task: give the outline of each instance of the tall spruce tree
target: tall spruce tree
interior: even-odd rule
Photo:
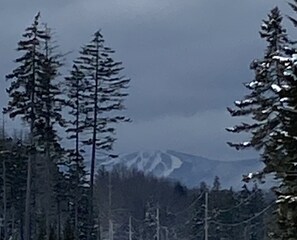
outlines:
[[[273,235],[277,239],[297,239],[297,216],[296,212],[297,206],[297,186],[296,182],[297,178],[297,170],[296,159],[297,153],[296,149],[297,139],[297,110],[297,85],[296,81],[297,77],[296,58],[297,49],[288,49],[289,57],[275,57],[279,64],[283,66],[285,78],[283,82],[275,86],[276,93],[279,95],[281,104],[278,108],[280,114],[280,118],[283,124],[279,129],[273,133],[274,144],[269,147],[265,156],[269,161],[271,167],[280,181],[280,186],[274,190],[277,194],[278,214],[278,218],[280,230]]]
[[[229,109],[232,116],[245,116],[250,115],[255,122],[252,124],[243,124],[227,130],[234,132],[248,131],[252,134],[251,140],[247,142],[238,144],[228,143],[233,146],[239,149],[251,146],[257,150],[261,150],[261,155],[265,165],[264,169],[256,174],[252,174],[245,179],[248,180],[252,177],[261,177],[268,173],[273,173],[277,179],[281,182],[280,186],[275,188],[278,198],[278,221],[282,231],[275,231],[274,239],[296,239],[297,214],[294,214],[296,206],[292,197],[296,196],[296,170],[294,164],[296,153],[295,147],[297,142],[294,139],[296,128],[296,113],[291,110],[295,108],[295,84],[294,61],[286,56],[287,53],[291,52],[286,32],[281,26],[282,18],[278,9],[276,8],[271,11],[268,20],[263,22],[261,35],[269,43],[263,60],[254,62],[252,67],[255,71],[256,79],[246,85],[253,92],[242,101],[234,102],[240,110],[235,110]]]
[[[74,230],[74,238],[77,239],[83,234],[83,227],[85,228],[86,223],[83,216],[86,211],[86,206],[83,205],[87,192],[86,186],[87,182],[87,172],[85,169],[83,154],[85,152],[81,143],[82,139],[81,135],[83,132],[84,121],[86,116],[84,112],[85,100],[85,92],[84,75],[75,64],[69,76],[65,78],[67,87],[68,105],[70,109],[69,114],[71,115],[72,119],[68,121],[68,125],[66,130],[69,134],[68,138],[74,141],[74,147],[68,150],[68,169],[67,174],[68,180],[69,202],[71,202],[72,208],[70,215],[70,223]]]
[[[122,63],[114,61],[111,55],[115,52],[104,45],[104,40],[100,31],[97,31],[90,43],[84,46],[80,52],[80,56],[75,62],[79,70],[84,74],[85,92],[85,104],[84,108],[86,116],[83,129],[90,137],[83,141],[84,144],[91,146],[91,158],[90,181],[90,200],[93,201],[93,193],[96,162],[98,156],[97,151],[104,154],[104,153],[111,157],[115,156],[109,152],[112,150],[115,139],[115,128],[114,124],[123,121],[127,121],[127,118],[118,114],[113,114],[114,111],[119,111],[124,109],[124,98],[128,95],[125,90],[127,89],[130,80],[120,75],[122,70],[123,70]],[[93,203],[90,201],[90,228],[93,229],[93,215]]]
[[[62,65],[61,54],[57,54],[55,51],[56,47],[53,43],[51,30],[45,25],[43,30],[47,36],[41,46],[43,49],[42,68],[40,74],[41,79],[37,83],[38,90],[36,94],[41,103],[39,108],[37,108],[36,113],[37,118],[36,123],[36,128],[41,137],[39,138],[38,145],[39,153],[43,155],[44,167],[45,188],[46,188],[45,193],[45,206],[46,234],[46,239],[49,239],[53,223],[55,219],[50,217],[51,210],[50,205],[53,208],[57,208],[54,194],[54,187],[56,184],[56,180],[54,177],[55,168],[57,168],[57,164],[60,163],[63,158],[63,150],[59,142],[59,138],[55,127],[57,126],[64,127],[65,123],[61,113],[63,104],[65,105],[64,101],[62,98],[61,84],[58,79],[59,75],[59,70]]]
[[[271,133],[281,124],[276,109],[276,105],[280,104],[278,96],[275,93],[273,89],[274,84],[278,83],[283,77],[281,66],[272,58],[275,56],[279,56],[284,55],[284,51],[288,44],[288,40],[286,31],[282,26],[282,17],[278,8],[272,9],[267,20],[264,20],[261,28],[260,35],[268,44],[263,59],[253,61],[250,67],[255,73],[255,79],[245,85],[250,92],[243,100],[235,101],[236,109],[227,108],[232,116],[248,116],[254,121],[251,123],[243,123],[231,128],[227,128],[227,131],[238,133],[243,132],[249,132],[251,136],[250,140],[242,143],[227,143],[231,146],[236,148],[237,150],[252,147],[258,150],[263,150],[267,144],[269,144]]]
[[[283,124],[281,128],[273,134],[274,142],[275,142],[269,150],[273,158],[271,161],[278,177],[282,181],[279,187],[276,191],[278,198],[278,218],[280,230],[272,235],[276,239],[297,239],[297,216],[296,212],[297,206],[297,186],[296,182],[297,178],[297,170],[296,159],[297,153],[296,149],[297,139],[297,127],[296,123],[297,119],[297,86],[296,79],[297,75],[296,60],[297,52],[296,47],[292,45],[287,50],[288,57],[279,56],[275,57],[279,65],[283,66],[283,73],[285,77],[284,81],[275,86],[275,91],[278,95],[282,103],[280,107],[278,107]],[[297,13],[297,1],[295,0],[288,4]],[[288,16],[288,17],[296,28],[297,22],[294,17]]]
[[[27,177],[26,198],[25,221],[25,240],[29,240],[31,235],[30,228],[31,202],[32,169],[34,162],[36,139],[39,136],[36,130],[36,117],[37,109],[41,108],[39,99],[37,94],[38,90],[38,83],[42,80],[43,64],[44,54],[41,45],[48,37],[45,31],[41,30],[39,21],[40,17],[39,12],[35,17],[33,24],[29,27],[28,27],[23,35],[23,40],[19,41],[17,51],[24,52],[22,56],[16,59],[16,62],[19,66],[10,74],[6,76],[7,80],[11,81],[11,85],[7,90],[10,99],[7,108],[3,109],[12,118],[19,116],[26,122],[29,124],[30,131],[29,132],[29,141],[28,152],[29,150]]]
[[[34,189],[40,188],[36,180],[41,178],[45,188],[42,190],[46,196],[44,204],[41,206],[45,212],[46,232],[46,239],[50,239],[50,234],[54,221],[50,214],[51,208],[56,208],[54,198],[54,190],[53,185],[56,185],[54,175],[56,164],[61,158],[62,153],[62,149],[58,142],[58,137],[54,127],[57,122],[62,126],[64,121],[60,112],[63,100],[59,99],[61,92],[57,80],[61,66],[60,55],[54,53],[55,46],[51,45],[52,36],[48,28],[39,24],[40,14],[37,14],[31,27],[27,28],[23,36],[25,39],[20,41],[18,45],[18,51],[25,51],[24,55],[15,61],[20,64],[11,74],[7,75],[7,79],[11,81],[11,86],[7,89],[10,99],[8,107],[3,110],[12,118],[19,116],[30,125],[28,152],[28,165],[26,197],[25,226],[25,239],[29,239],[31,234],[30,229],[32,229],[36,232],[38,216],[30,210],[32,203],[36,204],[36,194],[34,194],[34,199],[32,199],[32,182],[34,185]],[[32,215],[34,222],[30,225],[30,214]]]

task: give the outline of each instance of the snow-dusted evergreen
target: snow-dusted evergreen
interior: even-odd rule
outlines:
[[[281,184],[274,188],[277,195],[279,231],[273,230],[272,239],[296,239],[297,233],[297,227],[296,200],[297,194],[296,181],[297,177],[296,170],[296,163],[297,127],[296,123],[297,117],[297,84],[296,51],[292,46],[286,35],[286,31],[281,26],[282,18],[278,9],[274,8],[271,12],[267,21],[264,21],[262,25],[261,37],[266,39],[268,46],[263,60],[254,61],[252,68],[255,72],[255,79],[251,82],[245,85],[251,90],[251,94],[247,95],[243,101],[236,101],[235,104],[238,109],[228,109],[232,116],[250,116],[253,120],[253,124],[243,124],[226,130],[233,132],[240,132],[245,131],[251,133],[251,138],[249,144],[243,143],[229,143],[229,145],[239,149],[243,149],[250,146],[260,151],[262,159],[265,165],[262,171],[245,176],[245,180],[249,180],[256,177],[262,177],[269,173],[273,173],[275,177]],[[296,6],[291,4],[294,10],[297,10]]]
[[[248,123],[242,123],[226,130],[235,133],[246,132],[250,133],[250,140],[240,143],[227,143],[232,147],[234,147],[238,150],[250,147],[260,151],[265,166],[264,170],[244,177],[247,180],[256,176],[260,177],[264,174],[275,172],[274,162],[271,150],[276,148],[275,144],[274,135],[282,128],[283,123],[278,109],[284,104],[279,94],[279,85],[285,83],[283,70],[284,66],[277,61],[276,58],[283,58],[289,43],[287,36],[286,31],[282,26],[282,17],[278,8],[274,8],[268,16],[268,20],[264,20],[261,29],[260,34],[261,38],[265,39],[268,44],[264,57],[260,60],[254,60],[251,65],[251,69],[255,71],[255,77],[251,82],[244,84],[250,92],[242,101],[235,101],[235,109],[227,108],[232,116],[245,116],[250,118]]]
[[[297,203],[297,188],[296,184],[297,176],[297,163],[296,159],[297,155],[296,149],[297,141],[297,67],[296,49],[290,49],[288,58],[275,58],[278,62],[284,66],[285,82],[277,86],[281,89],[277,91],[282,103],[278,110],[280,113],[281,119],[283,124],[281,128],[273,134],[273,137],[275,144],[268,150],[270,154],[270,162],[274,172],[276,173],[276,177],[282,181],[279,187],[276,191],[278,198],[277,203],[279,207],[278,215],[279,215],[280,234],[276,236],[279,239],[294,239],[297,235],[297,215],[296,211]]]
[[[274,89],[274,85],[282,82],[283,76],[281,67],[273,57],[284,55],[284,51],[288,43],[286,31],[282,26],[282,17],[278,8],[274,8],[270,13],[267,20],[264,20],[261,28],[260,35],[268,44],[263,58],[252,62],[250,68],[255,72],[255,78],[250,82],[245,84],[245,87],[251,92],[242,99],[244,100],[235,101],[235,109],[229,108],[228,109],[232,116],[249,116],[252,120],[230,128],[227,128],[228,131],[237,133],[242,132],[248,132],[251,134],[251,138],[247,141],[239,143],[227,143],[238,150],[252,147],[258,150],[263,150],[270,141],[272,132],[281,125],[276,109],[277,105],[281,104],[278,96]]]

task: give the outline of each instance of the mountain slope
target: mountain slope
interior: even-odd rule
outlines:
[[[148,174],[152,174],[158,177],[164,177],[177,180],[189,187],[193,187],[198,186],[203,181],[210,185],[213,181],[215,176],[219,176],[223,187],[229,187],[231,186],[237,188],[243,185],[241,180],[243,174],[256,171],[263,168],[263,164],[258,160],[254,159],[249,160],[227,161],[229,162],[224,161],[212,160],[198,156],[183,153],[170,150],[165,151],[137,152],[120,156],[118,159],[113,159],[102,164],[106,169],[110,169],[116,165],[121,164],[125,165],[128,169],[136,169],[144,172]]]

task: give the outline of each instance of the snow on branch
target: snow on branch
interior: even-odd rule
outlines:
[[[262,171],[258,172],[260,171],[252,173],[250,173],[246,174],[248,175],[243,175],[243,177],[242,181],[247,182],[247,183],[251,181],[252,180],[256,180],[254,179],[261,180],[262,180],[264,176],[264,172]]]
[[[291,195],[280,195],[276,201],[277,204],[288,202],[289,204],[292,203],[296,203],[297,201],[297,196]]]
[[[234,117],[235,116],[241,116],[249,114],[252,112],[252,109],[242,110],[243,109],[238,110],[234,110],[229,107],[227,107],[228,112]]]
[[[246,86],[247,88],[252,90],[256,88],[256,87],[260,87],[265,85],[261,82],[255,80],[250,82],[245,84],[245,88]]]
[[[272,90],[276,92],[277,93],[279,93],[282,89],[279,85],[275,84],[272,84],[271,86]]]
[[[256,102],[256,100],[254,99],[247,99],[240,101],[238,100],[233,103],[238,107],[242,107],[247,106]]]
[[[238,143],[227,142],[227,143],[230,147],[234,147],[236,150],[240,150],[245,149],[251,146],[251,142],[247,141],[246,142]]]
[[[226,128],[226,131],[231,132],[238,133],[236,132],[246,131],[246,132],[250,131],[250,130],[255,128],[259,126],[259,124],[253,124],[241,123],[241,125],[237,125],[233,127]]]
[[[272,59],[278,61],[282,63],[287,62],[291,62],[292,60],[292,58],[290,57],[274,56]]]

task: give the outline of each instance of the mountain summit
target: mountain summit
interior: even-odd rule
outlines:
[[[203,181],[210,185],[214,181],[215,176],[219,176],[223,187],[233,187],[237,188],[243,185],[241,180],[243,174],[257,171],[263,168],[263,164],[257,159],[230,161],[225,161],[213,160],[202,157],[170,150],[162,151],[158,150],[156,151],[141,151],[122,155],[118,158],[107,161],[100,165],[103,166],[108,170],[112,169],[115,165],[123,165],[130,169],[136,169],[148,174],[152,174],[157,177],[162,177],[177,180],[189,187],[194,187],[199,186],[202,181]]]

